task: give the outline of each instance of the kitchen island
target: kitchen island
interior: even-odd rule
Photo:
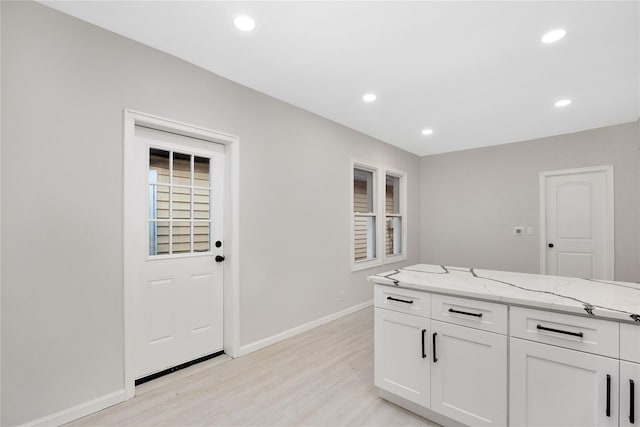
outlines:
[[[640,380],[640,284],[420,264],[368,277],[375,285],[375,383],[382,397],[434,421],[447,425],[498,425],[525,426],[580,425],[633,426],[639,423],[635,414],[639,401],[634,387]]]

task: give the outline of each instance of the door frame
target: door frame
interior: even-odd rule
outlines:
[[[540,274],[547,274],[546,269],[547,238],[546,221],[546,178],[554,176],[569,175],[598,172],[604,172],[606,176],[606,183],[605,187],[606,191],[605,199],[607,204],[606,209],[608,220],[606,228],[608,237],[606,255],[608,259],[608,268],[604,280],[614,280],[615,264],[615,230],[614,225],[615,221],[614,196],[614,169],[613,165],[603,165],[591,167],[578,168],[540,172],[539,182],[540,188],[540,251]]]
[[[232,357],[237,357],[239,349],[239,137],[128,109],[124,109],[124,113],[123,200],[123,254],[124,276],[123,280],[124,336],[124,385],[127,400],[135,395],[135,380],[133,370],[134,331],[133,326],[136,311],[133,289],[137,275],[137,268],[132,257],[135,245],[130,236],[135,223],[130,213],[131,207],[135,202],[135,198],[130,190],[136,166],[134,162],[135,126],[139,125],[158,130],[200,139],[224,145],[225,153],[224,191],[223,189],[224,211],[223,238],[225,242],[225,263],[223,285],[223,346],[225,353]]]

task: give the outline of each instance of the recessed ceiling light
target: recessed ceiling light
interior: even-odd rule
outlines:
[[[562,29],[557,29],[550,31],[543,35],[541,41],[546,44],[553,43],[563,38],[566,34],[566,30]]]
[[[366,102],[372,102],[376,100],[377,98],[377,96],[376,95],[372,93],[367,93],[369,94],[365,94],[362,99]]]
[[[433,134],[433,130],[431,129],[423,129],[421,133],[424,135],[429,135]]]
[[[251,18],[247,16],[243,15],[239,16],[234,19],[234,24],[239,30],[244,31],[246,32],[251,31],[255,28],[255,21]]]
[[[565,99],[561,100],[558,100],[555,104],[556,107],[564,107],[570,105],[572,101],[569,99]]]

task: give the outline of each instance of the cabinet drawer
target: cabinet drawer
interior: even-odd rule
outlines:
[[[429,317],[430,313],[430,293],[395,287],[391,287],[382,285],[376,285],[374,292],[374,302],[376,307],[383,308],[395,311],[407,313],[423,317]]]
[[[597,319],[587,318],[566,314],[542,311],[517,307],[511,307],[510,314],[510,326],[511,336],[572,349],[617,358],[619,354],[619,323]]]
[[[432,294],[432,319],[502,334],[506,335],[507,331],[507,306],[500,304],[442,295]]]
[[[640,325],[622,323],[620,326],[620,358],[624,360],[640,363]]]

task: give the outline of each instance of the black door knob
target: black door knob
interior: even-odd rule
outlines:
[[[554,244],[553,243],[549,243],[548,246],[549,248],[553,248],[554,246]]]
[[[225,257],[220,255],[218,255],[215,257],[215,261],[217,262],[221,262],[225,260]]]

